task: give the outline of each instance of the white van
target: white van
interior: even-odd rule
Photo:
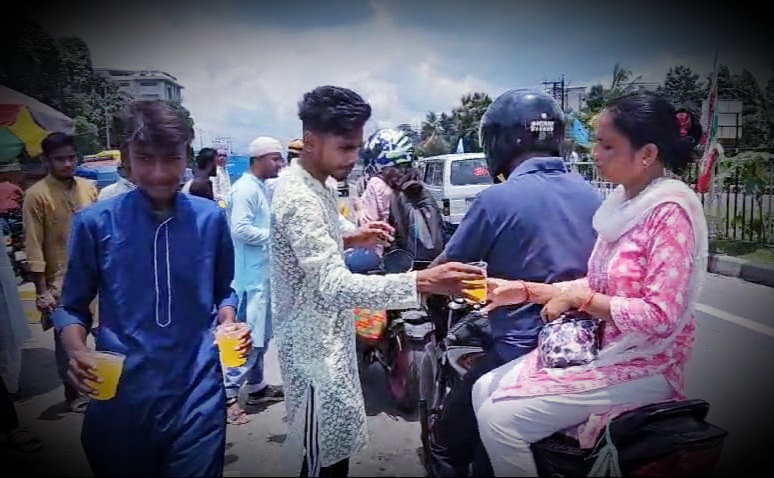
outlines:
[[[493,180],[489,172],[486,159],[483,153],[457,153],[417,159],[417,167],[420,177],[436,198],[442,211],[445,222],[453,229],[459,224],[474,200],[479,193],[493,184]]]

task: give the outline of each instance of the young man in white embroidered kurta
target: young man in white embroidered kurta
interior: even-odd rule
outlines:
[[[281,401],[284,396],[281,387],[267,384],[264,379],[264,356],[271,338],[270,283],[269,269],[270,199],[264,180],[276,177],[283,162],[281,145],[275,138],[258,137],[250,145],[250,169],[233,185],[227,204],[230,229],[235,251],[235,271],[233,287],[239,298],[238,320],[246,322],[250,328],[253,347],[245,366],[226,369],[224,376],[226,389],[227,405],[229,409],[228,420],[230,424],[241,425],[249,421],[238,401],[240,386],[245,384],[247,394],[247,406],[251,407],[263,403]]]
[[[306,94],[300,105],[299,115],[304,129],[304,149],[300,158],[292,163],[279,180],[272,200],[271,255],[272,306],[276,341],[285,389],[289,431],[285,444],[289,459],[301,465],[301,475],[347,476],[349,459],[367,444],[366,417],[356,360],[354,307],[400,309],[419,307],[419,294],[462,294],[462,281],[480,279],[482,270],[456,262],[418,272],[380,276],[355,275],[346,268],[343,257],[344,246],[366,247],[391,240],[391,227],[377,222],[343,235],[336,203],[336,190],[325,184],[328,179],[344,180],[353,168],[363,141],[363,126],[370,116],[370,106],[356,93],[343,88],[324,86]]]

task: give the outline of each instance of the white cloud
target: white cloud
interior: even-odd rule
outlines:
[[[120,68],[159,68],[175,76],[184,87],[184,105],[190,109],[198,128],[206,131],[208,136],[230,136],[236,149],[243,149],[257,135],[274,135],[284,142],[300,134],[300,123],[297,118],[297,104],[304,93],[322,84],[332,84],[353,88],[371,103],[374,116],[366,129],[420,122],[428,110],[449,111],[464,93],[479,90],[490,92],[497,90],[486,81],[471,74],[458,79],[446,73],[440,44],[431,33],[404,28],[392,21],[388,6],[381,2],[371,2],[375,12],[371,20],[348,26],[293,31],[279,28],[258,28],[244,24],[219,24],[209,15],[190,14],[172,23],[137,10],[113,11],[112,18],[121,18],[121,22],[106,23],[104,18],[80,18],[65,31],[55,32],[77,34],[89,43],[96,66]],[[421,104],[411,104],[410,98],[421,98]]]
[[[224,18],[220,7],[209,7],[196,14],[193,6],[165,18],[126,2],[112,7],[109,19],[97,11],[72,12],[69,18],[59,17],[47,28],[55,34],[76,34],[91,46],[95,66],[121,68],[159,68],[175,76],[185,86],[184,103],[192,112],[198,128],[205,131],[204,144],[215,136],[230,136],[236,149],[243,150],[256,135],[272,135],[285,142],[301,134],[296,105],[304,93],[321,84],[333,84],[353,88],[371,102],[374,116],[367,129],[404,123],[419,124],[427,111],[449,111],[466,92],[484,91],[495,97],[506,89],[539,81],[533,71],[544,71],[549,77],[557,71],[565,71],[572,85],[610,84],[613,62],[606,58],[581,57],[577,60],[600,65],[596,73],[585,79],[572,74],[572,65],[551,63],[551,51],[535,55],[529,65],[519,65],[509,54],[522,50],[534,53],[529,43],[521,44],[513,38],[500,42],[445,30],[443,22],[425,27],[409,27],[394,17],[396,4],[381,0],[371,0],[373,16],[359,23],[336,26],[292,29]],[[622,59],[622,63],[645,81],[662,81],[669,67],[686,63],[704,78],[711,68],[711,52],[700,55],[665,55],[640,61]],[[492,82],[474,70],[453,74],[476,62],[475,50],[491,53],[495,47],[502,51],[500,76],[506,84]],[[721,50],[720,60],[736,71],[741,63],[729,50]]]

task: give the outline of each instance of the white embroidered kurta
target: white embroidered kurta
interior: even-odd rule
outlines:
[[[285,444],[289,459],[298,461],[299,471],[304,455],[304,431],[310,390],[314,389],[315,421],[312,426],[317,432],[320,466],[328,466],[352,456],[367,444],[366,415],[357,367],[353,308],[400,309],[419,307],[415,272],[386,276],[364,276],[350,273],[344,264],[342,236],[335,189],[323,186],[295,161],[277,183],[272,203],[271,240],[271,279],[275,339],[286,396],[287,417],[289,430]]]

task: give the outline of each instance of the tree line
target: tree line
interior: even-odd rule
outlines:
[[[3,23],[0,35],[0,84],[36,99],[56,109],[74,120],[76,138],[81,154],[93,154],[108,146],[106,125],[110,126],[111,146],[115,147],[121,139],[118,133],[118,120],[114,115],[131,100],[120,91],[118,83],[95,70],[89,46],[80,37],[52,37],[35,21],[21,15],[9,14]],[[181,105],[175,104],[187,118],[192,127],[193,121],[188,110]]]
[[[637,91],[649,91],[666,96],[675,106],[688,108],[700,115],[702,103],[708,96],[711,79],[709,75],[703,78],[686,65],[678,65],[669,69],[662,84],[655,85],[642,83],[641,76],[635,76],[633,72],[620,64],[615,64],[609,84],[594,84],[588,91],[584,108],[578,112],[567,111],[568,120],[577,117],[589,132],[594,130],[594,119],[614,97]],[[477,92],[463,95],[459,104],[449,112],[428,112],[418,132],[407,125],[399,126],[414,136],[419,156],[429,156],[454,152],[461,137],[466,152],[478,152],[482,150],[478,142],[478,126],[481,118],[492,100],[486,92]],[[760,85],[751,72],[745,69],[733,75],[725,64],[718,67],[718,99],[735,99],[743,101],[743,110],[740,121],[742,127],[739,149],[771,148],[774,141],[774,61],[771,65],[772,77],[765,85]]]

